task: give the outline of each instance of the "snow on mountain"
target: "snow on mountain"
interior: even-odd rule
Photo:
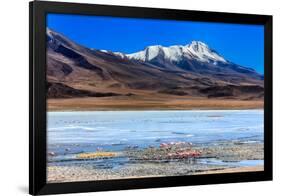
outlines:
[[[209,62],[210,60],[216,62],[216,61],[227,62],[226,60],[215,51],[209,48],[205,43],[198,41],[191,41],[193,42],[189,45],[187,45],[189,51],[199,59],[202,61],[207,61]]]
[[[167,60],[174,61],[179,61],[184,58],[192,59],[196,58],[195,59],[202,62],[227,62],[226,60],[215,51],[209,48],[205,43],[198,41],[192,41],[191,44],[185,45],[186,46],[181,45],[177,45],[166,47],[160,45],[150,46],[145,49],[145,50],[130,54],[125,55],[130,59],[132,59],[144,61],[150,61],[160,55],[162,55],[163,58]]]
[[[111,54],[115,55],[121,58],[127,58],[126,54],[119,52],[114,52],[107,50],[99,50],[104,53]]]
[[[127,57],[126,54],[119,52],[114,52],[112,53],[122,58],[126,58]]]
[[[53,32],[48,28],[47,28],[46,32],[47,36],[52,37],[51,33]]]

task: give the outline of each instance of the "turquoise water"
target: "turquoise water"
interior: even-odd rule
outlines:
[[[120,151],[130,148],[134,148],[138,149],[153,146],[159,146],[160,143],[167,142],[175,142],[180,141],[204,144],[213,143],[217,141],[261,142],[263,142],[263,110],[191,110],[187,111],[101,111],[79,112],[48,112],[47,117],[47,135],[48,151],[56,153],[56,159],[64,161],[71,160],[74,154],[82,152],[93,152],[99,149],[105,150]]]

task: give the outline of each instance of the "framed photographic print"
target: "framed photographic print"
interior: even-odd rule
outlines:
[[[272,176],[272,16],[262,15],[210,12],[84,4],[35,1],[30,3],[30,194],[47,194],[144,188],[271,180]]]

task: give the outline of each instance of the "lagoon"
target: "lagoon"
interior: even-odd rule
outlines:
[[[48,151],[56,153],[60,159],[67,159],[68,155],[84,152],[94,152],[97,150],[121,151],[128,148],[139,148],[141,149],[153,146],[158,146],[162,143],[175,142],[191,142],[194,144],[203,144],[214,143],[220,141],[234,141],[248,143],[259,142],[263,142],[263,110],[191,110],[187,111],[103,111],[75,112],[48,112],[47,125],[47,135]]]
[[[48,112],[47,119],[47,136],[49,145],[60,144],[77,144],[82,145],[89,144],[98,146],[116,148],[113,146],[128,145],[138,145],[141,147],[146,147],[150,145],[156,145],[163,142],[175,141],[202,142],[211,142],[219,140],[242,140],[246,142],[253,142],[263,140],[263,110],[193,110],[189,111],[101,111],[79,112]]]

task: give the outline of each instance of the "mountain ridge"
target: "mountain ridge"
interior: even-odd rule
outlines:
[[[262,97],[263,91],[263,76],[252,69],[235,64],[225,59],[215,51],[202,42],[195,41],[184,46],[178,45],[167,47],[161,46],[149,46],[139,54],[133,53],[135,55],[108,51],[104,50],[90,49],[74,42],[61,34],[47,28],[47,79],[49,83],[48,88],[52,88],[56,87],[56,89],[48,89],[55,97],[50,94],[49,98],[81,97],[79,89],[84,96],[95,97],[96,95],[103,96],[124,96],[133,95],[137,97],[148,96],[162,96],[163,94],[171,96],[177,96],[189,98],[194,97],[203,97],[207,98],[220,97],[236,99],[258,99]],[[67,88],[64,93],[73,92],[69,95],[57,93],[57,89]],[[154,49],[149,52],[149,47]],[[215,92],[209,92],[211,88]],[[244,90],[249,88],[249,92]]]
[[[122,58],[127,58],[131,60],[135,60],[139,61],[148,62],[154,64],[153,60],[159,58],[163,61],[170,61],[167,63],[179,64],[183,61],[189,60],[190,61],[195,60],[201,63],[207,63],[217,65],[219,64],[224,65],[229,65],[236,68],[238,70],[246,72],[251,72],[260,78],[264,77],[252,68],[238,65],[227,60],[223,57],[217,52],[206,44],[200,41],[193,41],[189,44],[185,45],[174,45],[166,47],[165,46],[157,45],[148,46],[143,50],[134,53],[128,54],[123,53],[119,52],[114,52],[106,50],[101,50],[102,52],[114,54]],[[178,66],[176,64],[173,68]]]
[[[128,58],[146,61],[152,60],[154,58],[160,53],[158,52],[163,52],[165,58],[174,61],[179,61],[181,56],[185,55],[187,58],[192,59],[190,58],[195,58],[200,61],[204,62],[217,61],[227,62],[226,60],[215,51],[214,50],[209,48],[206,44],[200,41],[193,41],[189,44],[185,45],[174,45],[166,47],[161,45],[154,45],[146,47],[143,51],[135,52],[137,53],[127,54]]]

